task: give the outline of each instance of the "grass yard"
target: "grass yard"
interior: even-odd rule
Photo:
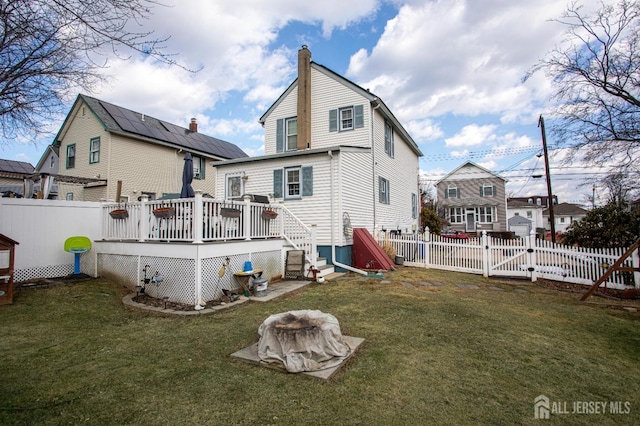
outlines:
[[[160,316],[126,309],[120,301],[126,292],[118,283],[101,280],[19,292],[12,306],[0,306],[0,425],[92,424],[97,425],[174,425],[178,424],[253,425],[340,425],[493,424],[497,425],[542,424],[534,418],[534,397],[547,395],[553,408],[572,411],[574,402],[607,401],[605,414],[555,413],[543,424],[640,424],[640,314],[576,303],[580,295],[558,292],[527,283],[487,280],[478,276],[402,267],[382,281],[350,275],[328,283],[312,285],[294,294],[266,303],[248,303],[214,314],[189,318]],[[257,328],[270,314],[299,309],[317,309],[337,316],[344,334],[367,339],[361,349],[330,382],[266,369],[231,359],[230,354],[258,340]],[[610,413],[611,402],[621,402],[621,414]],[[445,283],[439,287],[418,285],[425,280]],[[457,288],[460,283],[478,285],[479,289]]]

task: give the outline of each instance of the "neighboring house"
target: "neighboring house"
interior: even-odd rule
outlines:
[[[215,174],[206,175],[206,164],[216,161],[247,157],[241,149],[232,143],[198,133],[196,120],[192,119],[188,129],[84,95],[79,95],[64,122],[48,152],[52,154],[57,151],[60,158],[57,180],[59,198],[71,200],[98,201],[103,199],[116,200],[118,181],[122,182],[120,202],[135,201],[142,195],[148,195],[151,200],[169,193],[179,193],[182,185],[182,174],[185,152],[193,155],[194,173],[193,189],[215,195]],[[53,157],[44,154],[45,162]]]
[[[520,227],[523,222],[517,220],[513,222],[517,229],[512,229],[512,219],[515,217],[519,217],[527,219],[530,223],[529,232],[533,229],[537,233],[541,233],[544,237],[545,220],[544,222],[543,213],[544,207],[540,205],[526,202],[519,199],[509,198],[507,201],[507,214],[509,225],[509,231],[516,232],[516,234],[522,231]]]
[[[555,221],[555,232],[562,232],[566,231],[567,227],[573,223],[582,219],[587,214],[586,210],[577,205],[568,203],[561,203],[554,206],[553,210]],[[549,209],[546,209],[542,212],[545,219],[545,229],[551,230],[549,214]]]
[[[518,215],[514,215],[508,219],[508,230],[513,233],[517,236],[521,238],[526,238],[530,236],[531,231],[533,228],[533,221],[522,216]]]
[[[308,226],[317,225],[319,253],[331,262],[333,248],[338,262],[351,265],[352,228],[365,228],[373,234],[381,230],[412,232],[418,228],[419,198],[418,178],[420,150],[412,138],[384,103],[377,96],[327,68],[311,61],[311,52],[304,46],[298,51],[298,77],[263,115],[259,120],[265,130],[265,156],[220,162],[214,165],[217,171],[217,197],[234,198],[246,193],[270,196],[272,202],[281,202]]]
[[[59,173],[59,147],[55,145],[49,145],[41,157],[35,168],[35,173],[41,176],[56,175]],[[58,199],[58,183],[53,178],[49,190],[48,198]],[[42,181],[38,180],[34,186],[34,191],[42,191]]]
[[[496,231],[507,231],[507,212],[505,186],[506,179],[470,161],[467,161],[444,177],[435,184],[437,191],[437,197],[438,201],[445,211],[445,218],[450,222],[450,229],[467,232]]]
[[[545,195],[529,195],[531,196],[519,197],[513,197],[509,200],[516,201],[524,202],[526,203],[544,207],[549,207],[549,197]],[[553,195],[553,199],[554,205],[558,204],[558,200],[556,195]]]
[[[0,196],[7,197],[23,197],[24,195],[25,182],[29,180],[34,173],[34,167],[30,163],[12,160],[0,159]]]

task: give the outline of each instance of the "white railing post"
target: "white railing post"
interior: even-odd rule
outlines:
[[[284,200],[280,200],[279,202],[280,206],[280,211],[282,215],[282,219],[279,224],[280,225],[279,234],[280,237],[284,236],[285,232],[284,233],[285,227],[285,220],[284,210],[285,212],[284,205]]]
[[[143,194],[141,197],[140,208],[139,213],[138,236],[138,242],[144,242],[148,235],[149,216],[148,211],[149,210],[147,206],[149,200],[148,195]]]
[[[193,236],[192,235],[193,240],[192,243],[197,244],[201,244],[202,242],[204,217],[204,214],[202,190],[199,189],[195,191],[195,197],[193,201],[193,218],[192,216],[193,224],[192,228]]]
[[[483,230],[481,236],[482,254],[483,274],[484,278],[489,276],[489,271],[490,267],[489,263],[490,253],[489,238],[487,234],[486,230]]]
[[[317,224],[312,224],[311,227],[311,251],[310,255],[311,265],[315,267],[315,263],[317,263]]]
[[[107,220],[106,205],[107,202],[106,199],[100,199],[101,205],[101,237],[103,240],[107,238],[105,237],[110,234],[107,229],[109,221]]]
[[[244,204],[245,203],[243,215],[244,224],[243,229],[245,240],[251,240],[250,229],[251,231],[251,209],[250,204],[251,198],[248,194],[243,197]]]
[[[430,259],[430,253],[431,245],[430,232],[428,227],[425,227],[425,230],[423,236],[424,256],[424,260],[425,266],[429,267],[431,266]]]
[[[536,245],[536,236],[535,231],[536,230],[532,229],[528,238],[526,246],[527,254],[527,267],[531,273],[531,282],[537,282]]]

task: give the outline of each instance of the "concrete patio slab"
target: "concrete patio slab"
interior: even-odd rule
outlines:
[[[351,349],[351,353],[337,366],[317,371],[305,372],[299,373],[309,376],[324,380],[330,380],[339,370],[355,353],[365,340],[364,338],[353,337],[349,336],[342,336],[344,341]],[[268,363],[261,361],[258,355],[258,344],[257,342],[230,355],[232,356],[230,357],[253,364],[276,370],[283,372],[287,372],[283,364],[277,363]]]

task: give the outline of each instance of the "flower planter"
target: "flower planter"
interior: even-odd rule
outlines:
[[[174,216],[175,214],[175,208],[173,207],[161,207],[153,210],[153,213],[155,217],[160,218],[170,218]]]
[[[278,213],[272,210],[265,210],[261,212],[262,218],[262,219],[267,220],[271,220],[277,218],[278,214]]]
[[[128,211],[125,209],[117,209],[109,212],[109,215],[114,219],[120,220],[125,219],[129,217]]]
[[[221,208],[220,211],[221,216],[227,218],[240,218],[241,214],[241,210],[237,209],[227,208]]]

